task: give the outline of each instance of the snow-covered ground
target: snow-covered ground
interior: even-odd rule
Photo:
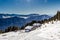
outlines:
[[[54,22],[50,22],[48,23],[42,24],[42,26],[33,31],[29,32],[25,33],[27,32],[16,31],[18,32],[10,32],[2,34],[0,34],[0,40],[60,40],[60,21],[52,21]]]

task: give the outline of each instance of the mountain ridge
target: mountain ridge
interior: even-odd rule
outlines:
[[[50,18],[50,16],[46,15],[40,15],[34,14],[30,15],[32,14],[28,15],[15,15],[11,16],[10,14],[11,17],[9,18],[5,18],[8,16],[10,15],[8,15],[4,14],[6,15],[2,14],[4,15],[0,15],[1,16],[7,16],[4,18],[2,18],[0,17],[0,29],[4,29],[10,26],[16,26],[21,27],[30,22],[34,20],[34,21],[38,21]],[[24,18],[24,17],[29,17],[25,19]],[[35,15],[36,15],[36,16],[35,17]]]

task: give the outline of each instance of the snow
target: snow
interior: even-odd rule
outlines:
[[[28,29],[30,30],[34,27],[32,26],[28,26],[24,29]]]
[[[10,32],[2,34],[0,34],[0,40],[60,40],[60,21],[53,21],[53,25],[52,22],[51,20],[51,22],[43,24],[42,25],[41,27],[37,28],[37,29],[27,33],[26,32],[22,33],[21,30],[20,30],[16,32]]]
[[[32,25],[40,25],[40,23],[35,23]]]
[[[33,26],[40,26],[42,24],[38,23],[34,23]]]

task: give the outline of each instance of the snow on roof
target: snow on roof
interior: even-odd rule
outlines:
[[[36,25],[42,25],[39,23],[34,23],[33,26]]]
[[[24,29],[29,29],[33,28],[33,26],[28,26]]]

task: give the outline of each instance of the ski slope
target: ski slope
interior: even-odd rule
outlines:
[[[30,32],[23,32],[20,30],[16,32],[10,32],[2,34],[0,34],[0,40],[60,40],[60,21],[53,21],[53,22],[52,24],[52,20],[51,22],[43,24],[42,25],[41,27],[37,28],[37,29]],[[24,30],[23,29],[23,31],[24,31]]]

